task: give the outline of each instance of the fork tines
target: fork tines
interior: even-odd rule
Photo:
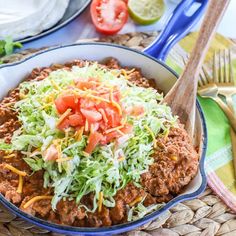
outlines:
[[[212,68],[213,72],[213,78],[214,82],[218,84],[223,83],[228,83],[233,84],[234,80],[233,75],[233,67],[231,57],[231,53],[230,49],[227,50],[225,49],[217,51],[214,52],[213,60],[213,64]]]

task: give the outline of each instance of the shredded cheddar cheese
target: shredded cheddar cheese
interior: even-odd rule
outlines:
[[[67,146],[68,142],[69,134],[70,129],[66,129],[65,132],[65,136],[63,140],[66,146]]]
[[[85,157],[89,157],[90,155],[90,154],[84,151],[82,151],[82,152]]]
[[[91,134],[94,133],[94,125],[95,124],[91,123],[90,128],[90,132]]]
[[[122,96],[121,102],[123,99],[124,101],[125,96],[126,98],[130,92],[130,90],[128,89],[124,91],[124,94],[123,92],[121,96]]]
[[[72,110],[71,109],[67,109],[60,117],[58,120],[57,125],[58,125],[69,115]]]
[[[109,94],[111,103],[113,103],[113,87],[112,89],[111,87],[110,92]]]
[[[99,109],[99,111],[102,115],[104,122],[107,123],[108,121],[108,119],[104,110],[103,109]]]
[[[89,131],[89,127],[87,126],[89,126],[88,121],[86,118],[84,129],[86,132]]]
[[[51,83],[53,87],[57,90],[61,90],[59,86],[54,80],[50,80]]]
[[[93,95],[88,94],[87,97],[90,98],[100,101],[103,101],[109,103],[110,101],[104,98]]]
[[[21,99],[22,99],[26,98],[26,95],[22,93],[19,94],[20,98]]]
[[[69,161],[73,159],[72,157],[67,157],[65,158],[57,159],[56,162],[61,163],[59,162],[64,162]]]
[[[141,197],[138,197],[135,199],[130,203],[129,204],[130,207],[132,207],[138,203],[142,201],[143,197],[139,196]]]
[[[111,102],[107,99],[97,96],[96,96],[90,93],[94,92],[90,90],[86,90],[88,91],[73,91],[74,94],[80,97],[89,98],[99,101],[103,101],[108,103]]]
[[[121,68],[121,73],[125,78],[126,79],[127,79],[128,81],[129,77],[126,70],[122,69]]]
[[[1,104],[5,107],[10,107],[14,105],[16,103],[14,102],[10,102],[6,103]]]
[[[126,135],[119,129],[116,130],[116,131],[123,136]]]
[[[114,101],[113,96],[113,88],[111,88],[110,91],[110,100],[112,105],[117,108],[117,109],[119,113],[119,115],[122,115],[122,111],[121,107],[118,103]]]
[[[153,145],[155,149],[157,146],[156,142],[156,138],[152,130],[146,125],[144,125],[144,127],[150,134],[153,140]]]
[[[122,115],[122,111],[121,106],[116,102],[114,101],[113,100],[112,105],[117,108],[119,115]]]
[[[19,177],[19,181],[17,190],[18,191],[16,192],[21,194],[23,190],[23,178],[20,174]]]
[[[79,141],[83,138],[82,137],[84,131],[84,127],[82,127],[74,133],[76,134],[74,135],[76,140]]]
[[[57,139],[53,141],[53,143],[56,147],[58,154],[58,159],[61,159],[61,155],[62,155],[61,151],[61,147],[62,141],[61,139]]]
[[[45,103],[51,103],[49,104],[54,103],[55,95],[56,94],[52,93],[50,94],[43,99],[44,102],[45,100]]]
[[[57,139],[53,141],[54,146],[55,145],[58,155],[57,160],[63,159],[62,158],[62,153],[61,149],[62,141],[64,140],[60,139]],[[58,167],[60,173],[62,170],[61,162],[56,162],[58,163]]]
[[[51,106],[51,103],[48,103],[40,107],[40,110],[42,110],[46,108]]]
[[[17,174],[22,176],[26,176],[28,174],[26,172],[18,170],[18,169],[14,167],[9,164],[5,164],[4,167],[4,168],[8,169]]]
[[[38,196],[34,197],[24,204],[23,208],[26,209],[27,208],[34,203],[41,200],[50,200],[54,197],[53,196],[49,196],[43,195],[45,196]]]
[[[98,205],[98,212],[101,212],[102,211],[103,197],[103,192],[99,192],[99,196]]]
[[[109,129],[104,132],[106,134],[110,133],[114,131],[117,131],[124,127],[124,125],[120,125],[122,126],[119,126]]]
[[[14,153],[7,155],[2,158],[7,159],[17,156],[16,155],[15,153]]]
[[[126,116],[122,119],[121,124],[124,125],[127,123],[127,116]]]
[[[39,149],[37,149],[33,151],[29,156],[29,157],[33,157],[42,153],[41,152]]]
[[[167,138],[169,134],[169,130],[167,130],[164,135],[164,140],[166,141]]]

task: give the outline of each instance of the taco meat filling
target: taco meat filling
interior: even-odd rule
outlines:
[[[45,184],[45,179],[49,178],[45,171],[44,167],[32,170],[32,166],[24,159],[25,157],[32,158],[28,152],[36,153],[37,159],[40,163],[37,147],[32,147],[29,151],[25,147],[21,150],[8,150],[7,148],[0,150],[0,193],[4,195],[6,199],[14,204],[28,214],[56,223],[66,225],[84,227],[96,227],[109,226],[123,223],[134,219],[143,211],[138,208],[143,207],[150,213],[152,207],[161,205],[169,201],[181,192],[197,173],[199,158],[186,131],[182,125],[177,123],[177,125],[169,126],[169,129],[161,135],[157,135],[153,149],[150,153],[150,162],[146,171],[140,172],[140,176],[133,177],[133,179],[129,176],[123,186],[118,188],[112,200],[107,203],[110,198],[105,202],[105,191],[100,191],[98,195],[86,188],[78,202],[74,190],[81,180],[72,186],[70,190],[63,190],[63,196],[58,199],[55,209],[53,208],[51,202],[54,195],[54,184]],[[26,95],[22,95],[19,87],[9,92],[0,104],[0,139],[4,140],[4,146],[11,145],[13,137],[21,128],[22,122],[19,118],[18,110],[13,108],[14,104],[20,101]],[[148,88],[152,87],[158,91],[153,80],[149,80],[143,77],[140,70],[127,68],[122,69],[115,59],[110,59],[106,64],[97,66],[113,71],[122,70],[124,77],[128,77],[128,82],[139,87]],[[71,71],[73,67],[82,68],[88,64],[88,62],[78,60],[64,65],[54,65],[48,68],[34,69],[25,81],[29,82],[45,80],[51,72],[63,69],[65,71]],[[57,153],[58,143],[48,144],[47,154],[44,153],[44,159],[48,154],[50,161]],[[100,126],[97,132],[98,138],[102,134],[107,133],[100,120]],[[64,163],[71,158],[69,155],[65,161],[61,163],[57,160],[53,162],[59,163],[62,173],[66,173],[67,169],[64,170]],[[98,146],[94,145],[94,147],[87,148],[89,154],[96,152]],[[106,141],[98,141],[109,145],[110,141],[107,134]],[[65,126],[60,126],[59,129],[65,130]],[[71,116],[82,114],[74,112]],[[150,131],[146,125],[145,133]],[[95,198],[98,206],[94,207]],[[121,155],[119,162],[125,158]],[[121,141],[120,136],[114,137]],[[96,119],[102,119],[99,114]],[[121,135],[126,130],[120,130]],[[86,126],[87,119],[82,125]],[[111,186],[116,185],[112,181]],[[64,110],[60,115],[65,114]],[[69,180],[68,185],[72,183]]]

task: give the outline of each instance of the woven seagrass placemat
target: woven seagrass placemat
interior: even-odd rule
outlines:
[[[199,198],[181,203],[166,212],[156,220],[147,224],[140,228],[128,233],[123,234],[129,236],[177,236],[181,235],[186,236],[209,236],[213,235],[236,236],[236,214],[229,209],[227,207],[208,187],[206,190]],[[0,204],[0,236],[44,236],[48,235],[55,236],[59,235],[34,226],[11,213]],[[80,40],[80,42],[85,41],[93,41],[110,42],[119,44],[141,50],[152,42],[157,35],[157,32],[144,33],[136,32],[131,34],[120,35],[98,39],[92,39]],[[16,61],[28,56],[33,53],[34,53],[40,49],[29,49],[13,55],[3,58],[3,63],[8,63]]]

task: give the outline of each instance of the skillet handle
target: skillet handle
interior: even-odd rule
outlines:
[[[190,30],[200,19],[203,14],[209,0],[181,0],[183,1],[179,4],[170,17],[164,29],[160,34],[158,38],[148,47],[143,51],[146,53],[156,58],[161,61],[165,61],[167,55],[170,49],[181,39],[188,34]],[[193,11],[194,5],[199,6],[198,8]],[[188,11],[191,9],[191,12]]]

